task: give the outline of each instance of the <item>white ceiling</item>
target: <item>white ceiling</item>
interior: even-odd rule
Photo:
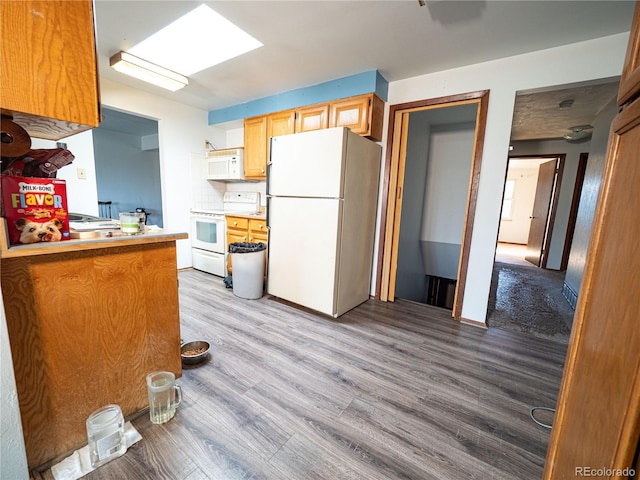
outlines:
[[[308,86],[376,69],[390,82],[419,75],[628,31],[635,6],[633,1],[473,1],[427,0],[427,5],[421,8],[416,0],[380,1],[170,1],[159,0],[129,1],[95,0],[100,76],[186,104],[209,111]],[[177,92],[169,92],[125,76],[109,68],[109,57],[121,50],[126,50],[201,3],[205,3],[262,42],[264,46],[240,57],[190,76],[189,86]],[[565,130],[572,125],[591,123],[594,114],[582,110],[580,122],[564,117],[562,126]],[[532,118],[550,118],[549,112],[537,113],[531,111],[539,102],[529,97],[522,100]],[[558,138],[561,133],[547,131],[524,135],[533,138]],[[516,117],[519,131],[535,131],[534,124]],[[600,110],[602,101],[609,93],[598,90],[587,94],[599,95],[592,110]],[[204,49],[219,47],[212,44],[198,47]],[[555,96],[546,103],[557,103]],[[608,92],[616,92],[614,83]]]

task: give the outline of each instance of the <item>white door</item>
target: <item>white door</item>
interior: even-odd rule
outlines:
[[[335,296],[337,276],[338,235],[342,212],[342,201],[337,199],[297,198],[271,197],[269,201],[268,293],[281,298],[329,315],[335,315]]]
[[[275,137],[271,141],[271,156],[268,168],[267,179],[268,183],[267,190],[268,195],[280,196],[334,198],[342,197],[342,177],[344,154],[346,147],[345,127],[340,127]]]

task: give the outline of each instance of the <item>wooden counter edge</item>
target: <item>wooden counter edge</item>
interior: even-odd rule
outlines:
[[[250,219],[254,219],[266,221],[266,215],[265,213],[255,214],[246,214],[242,213],[228,212],[229,213],[225,213],[225,217],[237,217]]]
[[[187,233],[162,230],[146,233],[142,235],[108,237],[93,239],[64,240],[59,242],[24,245],[9,246],[6,228],[6,221],[3,217],[0,226],[0,258],[4,259],[42,255],[46,255],[79,251],[101,249],[119,247],[129,245],[136,245],[174,241],[189,238]]]

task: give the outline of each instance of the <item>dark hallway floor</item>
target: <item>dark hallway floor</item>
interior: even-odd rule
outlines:
[[[565,272],[540,269],[528,263],[518,256],[517,251],[514,255],[508,251],[498,250],[493,272],[487,318],[488,326],[495,327],[568,343],[574,312],[561,293]]]

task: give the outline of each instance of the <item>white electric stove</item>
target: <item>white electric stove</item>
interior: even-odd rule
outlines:
[[[226,229],[225,214],[237,213],[244,214],[252,214],[260,212],[260,192],[225,192],[223,199],[223,205],[221,209],[199,209],[195,208],[191,210],[191,235],[193,268],[223,277],[226,275]]]

